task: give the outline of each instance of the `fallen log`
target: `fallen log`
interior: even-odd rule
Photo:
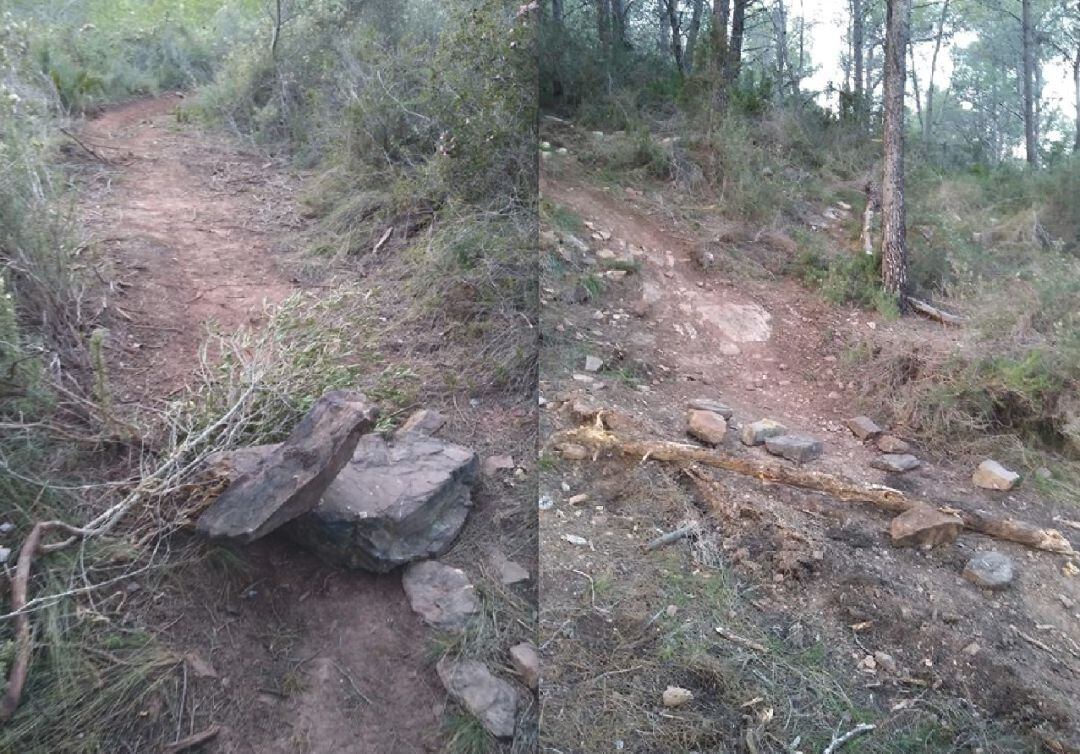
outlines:
[[[719,451],[670,441],[646,441],[622,438],[597,426],[585,426],[557,433],[549,441],[555,447],[566,442],[591,448],[595,451],[610,450],[645,461],[650,460],[673,463],[696,463],[756,478],[763,482],[770,482],[825,493],[841,501],[867,503],[894,514],[899,514],[920,505],[939,508],[944,512],[959,516],[967,529],[995,538],[1014,542],[1036,549],[1068,555],[1077,554],[1071,544],[1058,530],[1042,528],[1026,522],[979,510],[974,511],[940,506],[926,500],[910,497],[895,489],[877,485],[862,485],[841,477],[787,465],[777,461],[730,456]]]
[[[925,301],[908,296],[907,301],[915,311],[934,320],[946,325],[959,326],[965,322],[962,317],[955,315],[933,306]]]

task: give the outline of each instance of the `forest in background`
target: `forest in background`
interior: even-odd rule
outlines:
[[[541,61],[541,103],[546,112],[612,136],[585,141],[576,157],[599,175],[635,187],[669,185],[692,223],[703,205],[733,220],[790,234],[799,252],[764,272],[798,277],[836,303],[875,308],[891,318],[901,312],[882,263],[882,172],[889,142],[903,146],[906,219],[890,237],[903,238],[906,273],[903,291],[962,313],[966,325],[949,343],[852,344],[853,374],[865,387],[870,405],[931,442],[1008,446],[1015,455],[1038,449],[1073,457],[1080,451],[1080,408],[1074,395],[1080,376],[1080,217],[1075,199],[1080,183],[1077,97],[1059,97],[1080,84],[1080,5],[1036,0],[944,0],[928,3],[851,1],[837,6],[838,45],[815,44],[813,8],[784,0],[665,0],[637,3],[609,0],[575,3],[553,0],[545,5]],[[902,132],[886,133],[888,12],[902,21],[903,94],[893,111],[903,116]],[[853,208],[840,242],[802,222],[809,209],[839,202]],[[726,244],[732,266],[754,254]],[[862,230],[868,200],[875,210],[867,233]],[[1057,490],[1074,497],[1079,489],[1072,480]],[[837,74],[822,86],[820,68]]]
[[[40,520],[95,521],[95,534],[77,548],[49,555],[34,588],[34,623],[41,651],[24,693],[36,701],[0,730],[0,749],[25,751],[114,751],[121,741],[151,743],[173,735],[132,713],[142,698],[175,682],[175,659],[136,618],[119,632],[102,631],[84,616],[78,597],[97,582],[112,583],[126,573],[165,573],[168,566],[221,552],[193,551],[175,537],[184,516],[177,488],[205,454],[238,444],[278,441],[324,390],[359,384],[392,412],[419,397],[466,391],[514,401],[535,388],[536,342],[527,325],[536,321],[536,79],[534,34],[518,5],[494,0],[445,7],[438,2],[350,2],[346,0],[249,0],[39,2],[7,0],[0,7],[0,487],[17,542]],[[98,153],[77,138],[78,121],[118,102],[172,91],[186,93],[176,123],[225,132],[303,172],[306,229],[280,242],[294,251],[295,275],[320,287],[320,296],[290,298],[259,332],[207,333],[209,349],[230,355],[219,365],[203,365],[190,389],[157,407],[117,407],[112,398],[106,352],[112,311],[99,305],[100,251],[78,224],[74,199],[82,174],[97,170]],[[0,629],[0,669],[6,677],[19,648],[10,619]],[[421,372],[442,348],[453,367]],[[132,509],[156,513],[129,521],[105,512]],[[393,341],[401,364],[381,357],[383,341]],[[389,267],[385,284],[372,274]],[[402,332],[416,336],[402,349]],[[374,280],[366,292],[353,283]]]

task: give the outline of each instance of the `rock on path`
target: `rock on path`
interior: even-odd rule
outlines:
[[[963,571],[964,578],[981,587],[992,589],[1001,589],[1009,585],[1015,579],[1015,567],[1013,562],[1008,556],[996,551],[984,551],[976,554],[968,561]]]
[[[236,478],[198,520],[197,529],[207,536],[250,543],[316,506],[327,488],[350,459],[361,436],[373,429],[379,410],[360,393],[347,391],[331,391],[318,399],[309,412],[296,426],[281,445],[275,446],[244,473]]]
[[[1020,475],[1007,469],[996,461],[988,459],[979,464],[972,477],[972,483],[976,486],[984,489],[997,490],[1011,490],[1020,479]]]
[[[890,535],[894,545],[903,547],[908,546],[932,547],[953,542],[963,528],[963,521],[955,515],[946,514],[935,508],[924,505],[916,505],[893,519],[890,524]]]
[[[473,617],[479,612],[480,606],[474,587],[462,570],[432,560],[412,564],[405,569],[402,578],[402,585],[412,607],[428,624],[440,629],[455,632],[463,632]]]
[[[765,440],[766,449],[770,453],[798,463],[809,461],[819,457],[823,451],[823,446],[820,441],[807,435],[789,434],[769,438]]]
[[[499,738],[511,738],[514,734],[518,703],[518,695],[512,685],[492,674],[484,664],[475,660],[455,660],[448,656],[440,660],[436,667],[439,677],[450,696],[463,705],[493,735]]]
[[[362,437],[352,458],[324,493],[319,504],[290,523],[283,529],[291,538],[331,562],[348,567],[383,573],[410,562],[439,556],[449,548],[462,529],[471,507],[471,486],[476,478],[478,462],[473,450],[410,431],[388,441],[376,434]]]

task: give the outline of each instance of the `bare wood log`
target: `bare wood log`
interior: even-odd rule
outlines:
[[[955,326],[961,326],[964,322],[963,318],[935,307],[924,301],[908,296],[908,302],[915,311],[943,324]]]
[[[732,632],[722,626],[716,626],[715,631],[718,635],[727,640],[738,645],[760,653],[764,653],[768,652],[768,648],[764,645],[760,643],[746,638]]]
[[[694,462],[770,482],[825,493],[841,501],[867,503],[894,514],[899,514],[919,505],[939,507],[932,502],[911,497],[897,490],[877,485],[862,485],[841,477],[787,465],[777,461],[735,457],[718,451],[676,442],[624,439],[610,432],[594,427],[581,427],[557,433],[552,438],[551,443],[575,443],[597,450],[609,450],[646,460],[676,463]],[[1070,543],[1057,529],[1049,529],[984,511],[973,511],[944,507],[943,512],[959,515],[967,529],[995,538],[1015,542],[1036,549],[1070,555],[1077,554]]]

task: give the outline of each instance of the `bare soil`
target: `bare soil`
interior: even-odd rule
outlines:
[[[540,488],[553,505],[541,513],[541,637],[544,669],[541,729],[547,751],[819,751],[857,722],[874,723],[878,729],[845,746],[845,751],[1019,751],[1080,745],[1080,589],[1064,558],[964,533],[955,545],[927,552],[888,545],[887,518],[872,509],[704,469],[704,487],[677,469],[604,457],[571,463],[548,448]],[[916,446],[922,467],[902,477],[869,467],[877,451],[859,442],[842,423],[859,412],[860,395],[843,361],[849,344],[902,328],[933,338],[949,337],[941,326],[917,319],[887,322],[870,312],[834,306],[789,278],[744,274],[720,254],[718,267],[706,270],[694,260],[700,248],[733,231],[723,220],[695,227],[672,208],[688,200],[662,185],[622,187],[592,175],[570,155],[554,156],[541,180],[541,194],[557,218],[577,217],[591,227],[542,229],[542,438],[575,422],[567,408],[577,396],[631,417],[630,431],[657,439],[686,440],[686,404],[697,397],[718,400],[735,410],[723,451],[764,455],[737,442],[738,425],[767,417],[823,440],[826,452],[811,467],[867,483],[887,484],[935,500],[1009,513],[1057,529],[1053,517],[1078,518],[1023,485],[1009,494],[974,490],[969,479],[977,459],[939,456]],[[983,591],[960,576],[972,552],[994,548],[1017,562],[1019,579],[1004,592]],[[702,523],[702,535],[647,553],[643,543],[690,520]],[[687,687],[696,695],[690,705],[668,709],[659,701],[667,685]],[[717,624],[769,648],[761,653],[717,636]],[[606,250],[638,267],[627,275],[604,273]],[[776,255],[776,247],[750,241],[739,253]],[[601,373],[585,374],[585,355],[605,359]],[[739,238],[759,239],[764,229],[738,228]],[[584,278],[594,280],[592,296],[579,292]],[[586,241],[591,249],[581,253],[567,235]],[[865,658],[888,654],[884,664]]]
[[[223,731],[202,749],[209,752],[318,752],[397,753],[439,751],[447,740],[448,702],[434,669],[442,646],[407,604],[398,573],[378,576],[334,568],[273,534],[249,546],[235,549],[177,541],[176,552],[196,555],[134,594],[129,604],[167,647],[187,658],[173,685],[146,701],[145,717],[180,721],[176,738],[219,724]],[[176,114],[179,96],[169,95],[109,109],[85,125],[80,137],[112,163],[96,171],[80,194],[79,213],[104,253],[105,304],[111,324],[107,353],[114,392],[133,414],[177,396],[191,379],[208,326],[229,330],[264,321],[266,309],[301,288],[285,271],[297,255],[288,245],[303,229],[294,197],[303,178],[279,161],[183,122]],[[488,646],[468,651],[498,659],[494,669],[506,673],[506,648],[533,635],[534,582],[505,588],[494,573],[491,557],[511,557],[536,574],[535,541],[523,525],[522,511],[534,511],[528,483],[509,473],[479,481],[467,529],[445,560],[466,569],[485,598],[490,618],[508,621]],[[531,468],[535,434],[535,410],[505,397],[474,400],[463,396],[439,407],[450,419],[439,435],[484,454],[512,452],[526,470]],[[448,368],[444,354],[431,351],[432,369]]]

